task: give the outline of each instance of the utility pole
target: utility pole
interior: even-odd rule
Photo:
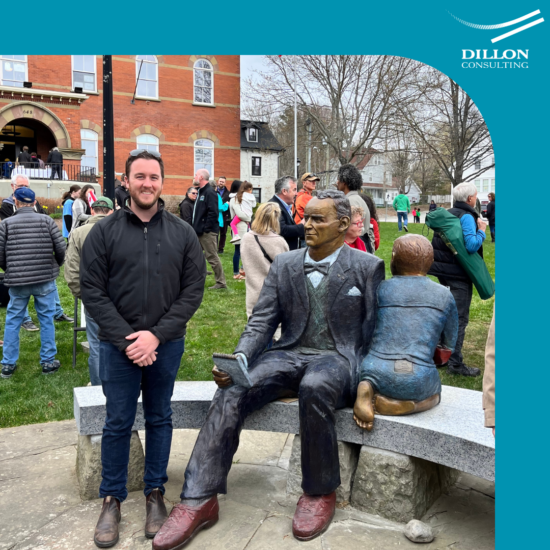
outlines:
[[[312,171],[311,160],[311,153],[312,155],[311,146],[311,120],[309,117],[306,122],[307,132],[308,142],[307,140],[308,145],[307,152],[307,167],[306,171],[311,173]]]
[[[385,211],[385,222],[387,222],[387,195],[386,191],[387,157],[387,127],[386,125],[385,132],[385,139],[384,160],[384,164],[383,187],[383,192]]]
[[[114,173],[115,169],[114,158],[114,121],[113,98],[112,55],[104,55],[103,58],[103,180],[104,194],[109,198],[114,199]]]
[[[298,168],[297,159],[298,161],[297,144],[297,101],[296,82],[297,84],[296,75],[296,67],[295,63],[296,61],[296,57],[294,54],[293,59],[294,81],[294,175],[296,179],[298,176]]]

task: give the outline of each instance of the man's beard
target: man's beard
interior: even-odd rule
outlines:
[[[142,203],[138,197],[133,194],[132,190],[129,189],[131,199],[137,206],[143,210],[147,210],[151,208],[156,205],[161,194],[161,190],[155,195],[155,199],[152,203],[148,204]]]

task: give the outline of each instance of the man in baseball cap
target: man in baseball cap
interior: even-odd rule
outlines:
[[[316,188],[316,183],[321,180],[316,174],[307,172],[303,175],[301,179],[303,187],[298,193],[296,197],[293,212],[295,223],[300,223],[304,216],[304,208],[312,197],[312,193]]]

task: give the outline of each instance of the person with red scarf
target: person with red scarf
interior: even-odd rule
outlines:
[[[345,236],[345,243],[352,248],[365,252],[367,252],[364,241],[360,238],[363,227],[363,221],[364,211],[361,207],[353,206],[351,208],[352,217],[351,222]]]

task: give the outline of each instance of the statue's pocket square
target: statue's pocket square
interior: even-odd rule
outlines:
[[[350,289],[347,294],[349,296],[362,296],[362,295],[360,291],[357,287],[354,287]]]

